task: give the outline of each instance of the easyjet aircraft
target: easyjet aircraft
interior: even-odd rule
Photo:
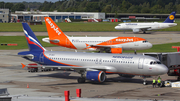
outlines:
[[[86,50],[103,52],[104,51],[108,53],[122,53],[123,50],[139,50],[148,49],[152,47],[152,44],[145,40],[145,39],[137,37],[70,37],[64,34],[61,30],[54,22],[50,17],[45,17],[45,21],[49,37],[50,38],[43,38],[42,41],[61,46],[78,50]]]

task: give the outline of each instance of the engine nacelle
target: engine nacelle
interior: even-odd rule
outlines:
[[[123,51],[122,48],[111,48],[111,53],[120,54],[122,54]]]
[[[96,48],[88,48],[89,51],[96,51]]]
[[[133,29],[133,32],[136,33],[140,32],[140,29]]]
[[[123,74],[119,74],[119,76],[123,77],[130,78],[134,77],[135,75]]]
[[[86,79],[89,80],[99,82],[104,82],[106,78],[106,76],[105,72],[101,71],[87,71],[86,75]]]

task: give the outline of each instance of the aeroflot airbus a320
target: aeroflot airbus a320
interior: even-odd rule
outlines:
[[[117,24],[119,25],[115,26],[115,29],[120,30],[133,30],[134,33],[137,33],[143,31],[145,33],[147,32],[145,31],[151,30],[155,30],[167,28],[172,27],[177,25],[177,23],[174,23],[175,16],[176,12],[172,12],[163,23],[153,22],[155,23],[125,23]]]
[[[137,75],[150,76],[161,75],[167,73],[168,69],[165,65],[161,64],[158,59],[149,56],[139,55],[132,55],[128,54],[128,55],[123,54],[119,54],[99,53],[93,53],[73,52],[52,51],[47,51],[41,44],[36,37],[33,32],[30,28],[27,23],[22,23],[24,31],[25,36],[29,47],[29,51],[18,52],[18,56],[19,55],[26,59],[37,63],[42,65],[44,67],[57,67],[69,69],[73,69],[78,72],[81,76],[78,80],[79,83],[84,83],[86,79],[87,80],[95,81],[100,82],[104,82],[106,78],[106,73],[119,74]]]
[[[70,37],[64,34],[61,30],[54,22],[50,17],[45,17],[45,20],[48,33],[49,37],[50,38],[45,38],[41,39],[45,42],[46,42],[57,45],[73,49],[80,50],[87,50],[94,51],[96,50],[101,52],[105,51],[107,53],[122,53],[123,50],[139,50],[148,49],[152,47],[152,44],[145,40],[145,39],[137,37]]]

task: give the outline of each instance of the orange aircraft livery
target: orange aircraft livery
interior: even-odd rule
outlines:
[[[46,42],[64,47],[73,49],[78,50],[86,50],[103,52],[104,51],[108,53],[122,53],[124,49],[125,50],[139,50],[148,49],[152,47],[152,44],[145,40],[145,39],[137,37],[70,37],[63,33],[62,31],[50,17],[45,17],[45,21],[49,37],[50,38],[45,38],[41,39],[45,42]]]

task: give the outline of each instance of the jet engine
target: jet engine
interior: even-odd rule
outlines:
[[[111,48],[111,53],[115,53],[118,54],[116,53],[121,54],[123,50],[121,49],[123,48]]]
[[[119,76],[128,78],[132,78],[136,75],[123,74],[119,74]]]
[[[101,71],[87,71],[86,75],[86,79],[89,80],[97,82],[104,82],[106,78],[106,76],[105,72]]]
[[[133,29],[133,32],[136,33],[140,32],[140,29]]]
[[[118,54],[122,54],[123,51],[122,48],[109,48],[104,51],[107,53],[111,53]]]

